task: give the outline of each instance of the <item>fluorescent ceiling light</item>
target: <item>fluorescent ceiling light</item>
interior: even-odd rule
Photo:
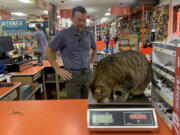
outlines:
[[[106,12],[108,13],[105,13],[105,16],[110,16],[110,12]]]
[[[29,0],[19,0],[20,2],[25,3],[33,3]]]
[[[48,14],[48,11],[46,10],[43,12],[46,14]]]
[[[26,16],[28,15],[20,12],[11,12],[11,14],[19,16]]]
[[[109,18],[101,18],[101,20],[107,20]]]

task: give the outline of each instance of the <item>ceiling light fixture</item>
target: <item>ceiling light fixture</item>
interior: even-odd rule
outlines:
[[[101,20],[107,20],[109,18],[101,18]]]
[[[11,12],[12,15],[21,16],[27,16],[27,14],[20,12]]]
[[[29,0],[19,0],[20,2],[25,3],[33,3]]]
[[[48,11],[46,10],[43,12],[46,14],[48,14]]]

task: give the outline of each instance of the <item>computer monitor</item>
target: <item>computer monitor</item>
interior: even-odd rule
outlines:
[[[6,53],[6,52],[14,50],[14,47],[12,42],[11,37],[0,37],[0,53]]]

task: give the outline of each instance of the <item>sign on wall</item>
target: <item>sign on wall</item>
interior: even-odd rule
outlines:
[[[130,15],[130,7],[128,6],[114,6],[116,7],[111,7],[110,10],[110,15],[113,16],[125,16]]]
[[[60,17],[63,18],[71,18],[72,16],[72,9],[60,9]]]
[[[175,6],[180,5],[180,0],[172,0],[172,5]]]
[[[0,10],[0,20],[7,20],[11,19],[11,14],[9,12],[2,10]]]
[[[12,30],[17,31],[25,31],[27,29],[26,20],[0,20],[0,26],[2,27],[2,31],[14,31]]]

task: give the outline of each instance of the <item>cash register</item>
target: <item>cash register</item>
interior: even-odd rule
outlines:
[[[0,37],[0,60],[3,64],[4,63],[6,73],[7,72],[20,72],[32,66],[31,61],[32,60],[27,59],[23,59],[23,56],[20,56],[18,55],[14,57],[10,56],[9,53],[10,52],[15,50],[12,42],[11,37]]]

